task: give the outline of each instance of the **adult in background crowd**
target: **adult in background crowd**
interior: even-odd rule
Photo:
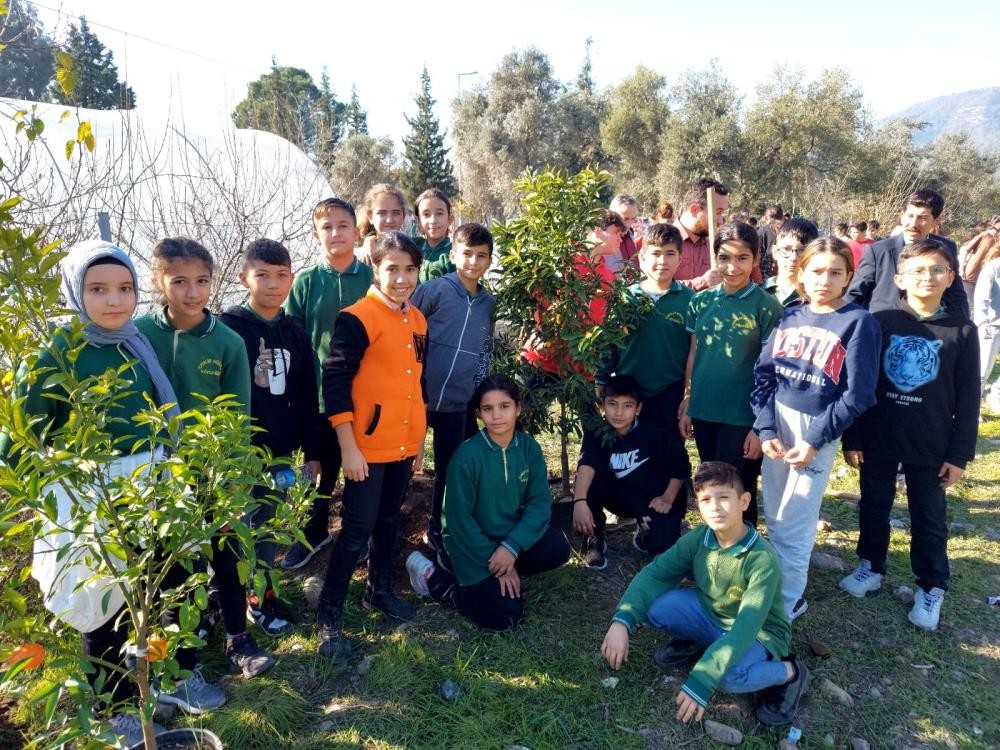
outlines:
[[[898,234],[871,245],[863,255],[848,292],[850,299],[874,312],[894,308],[903,294],[895,282],[898,258],[904,246],[926,239],[932,240],[943,246],[957,265],[957,250],[952,240],[932,234],[931,230],[939,221],[944,205],[944,198],[932,190],[921,189],[913,192],[905,198],[900,217],[902,231]],[[959,276],[955,273],[955,278],[944,294],[943,303],[948,310],[959,310],[963,316],[969,318],[969,304]]]
[[[775,273],[771,251],[771,247],[775,243],[777,230],[784,221],[784,209],[779,205],[775,204],[767,207],[757,228],[760,245],[759,253],[761,272],[765,278]]]
[[[958,253],[959,270],[968,301],[972,302],[975,292],[977,279],[985,263],[985,259],[987,255],[997,242],[997,238],[1000,233],[1000,215],[995,215],[961,247]]]
[[[625,225],[625,231],[623,235],[617,252],[605,257],[605,263],[612,272],[619,275],[624,271],[626,264],[631,264],[636,268],[638,262],[636,258],[641,242],[641,235],[637,238],[634,230],[638,214],[637,200],[631,195],[621,194],[614,197],[610,205],[610,210],[620,215]]]
[[[680,232],[683,242],[680,262],[674,279],[696,291],[700,291],[721,283],[721,275],[711,267],[711,250],[708,244],[707,190],[714,187],[715,196],[714,203],[716,225],[721,226],[723,217],[729,206],[728,191],[724,185],[712,179],[704,178],[694,183],[684,195],[682,211],[674,224]]]

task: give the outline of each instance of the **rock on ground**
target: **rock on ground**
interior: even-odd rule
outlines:
[[[842,571],[846,571],[850,568],[847,563],[839,557],[827,553],[814,551],[811,556],[811,564],[819,568]]]
[[[850,739],[850,744],[851,750],[870,750],[870,746],[868,742],[864,739],[855,737]]]
[[[731,746],[737,746],[741,744],[743,740],[743,735],[739,730],[724,724],[710,720],[704,720],[703,724],[706,735],[717,742],[724,745]]]
[[[843,689],[835,684],[827,678],[823,678],[819,684],[820,690],[842,705],[850,707],[854,702],[852,697]]]

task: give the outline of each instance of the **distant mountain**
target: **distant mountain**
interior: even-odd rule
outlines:
[[[967,132],[973,144],[983,151],[1000,151],[1000,86],[947,95],[916,104],[885,119],[907,118],[929,123],[924,129],[915,133],[914,140],[917,145],[924,145],[943,133]]]

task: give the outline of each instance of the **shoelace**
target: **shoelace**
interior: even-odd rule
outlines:
[[[118,714],[112,718],[110,723],[116,732],[130,733],[137,731],[141,731],[141,722],[138,716],[131,714]]]
[[[942,599],[940,595],[927,592],[923,592],[922,604],[923,608],[929,615],[935,607],[936,603]]]

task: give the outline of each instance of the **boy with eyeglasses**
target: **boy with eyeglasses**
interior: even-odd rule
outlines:
[[[803,301],[797,287],[799,260],[806,246],[818,237],[818,230],[815,224],[809,220],[797,218],[785,220],[779,228],[774,242],[770,249],[770,253],[777,270],[776,275],[767,279],[764,284],[764,289],[775,297],[786,308],[799,304]]]
[[[948,585],[946,490],[959,480],[968,461],[974,457],[979,415],[979,346],[975,327],[960,310],[942,305],[942,298],[956,277],[956,257],[937,241],[924,239],[908,245],[900,252],[895,284],[906,295],[893,308],[873,313],[883,332],[876,403],[843,437],[845,460],[860,470],[860,534],[857,549],[859,565],[839,583],[841,588],[859,599],[880,588],[885,574],[890,532],[890,513],[895,495],[897,467],[902,464],[911,521],[910,563],[919,587],[908,620],[923,630],[937,630],[943,597]]]

